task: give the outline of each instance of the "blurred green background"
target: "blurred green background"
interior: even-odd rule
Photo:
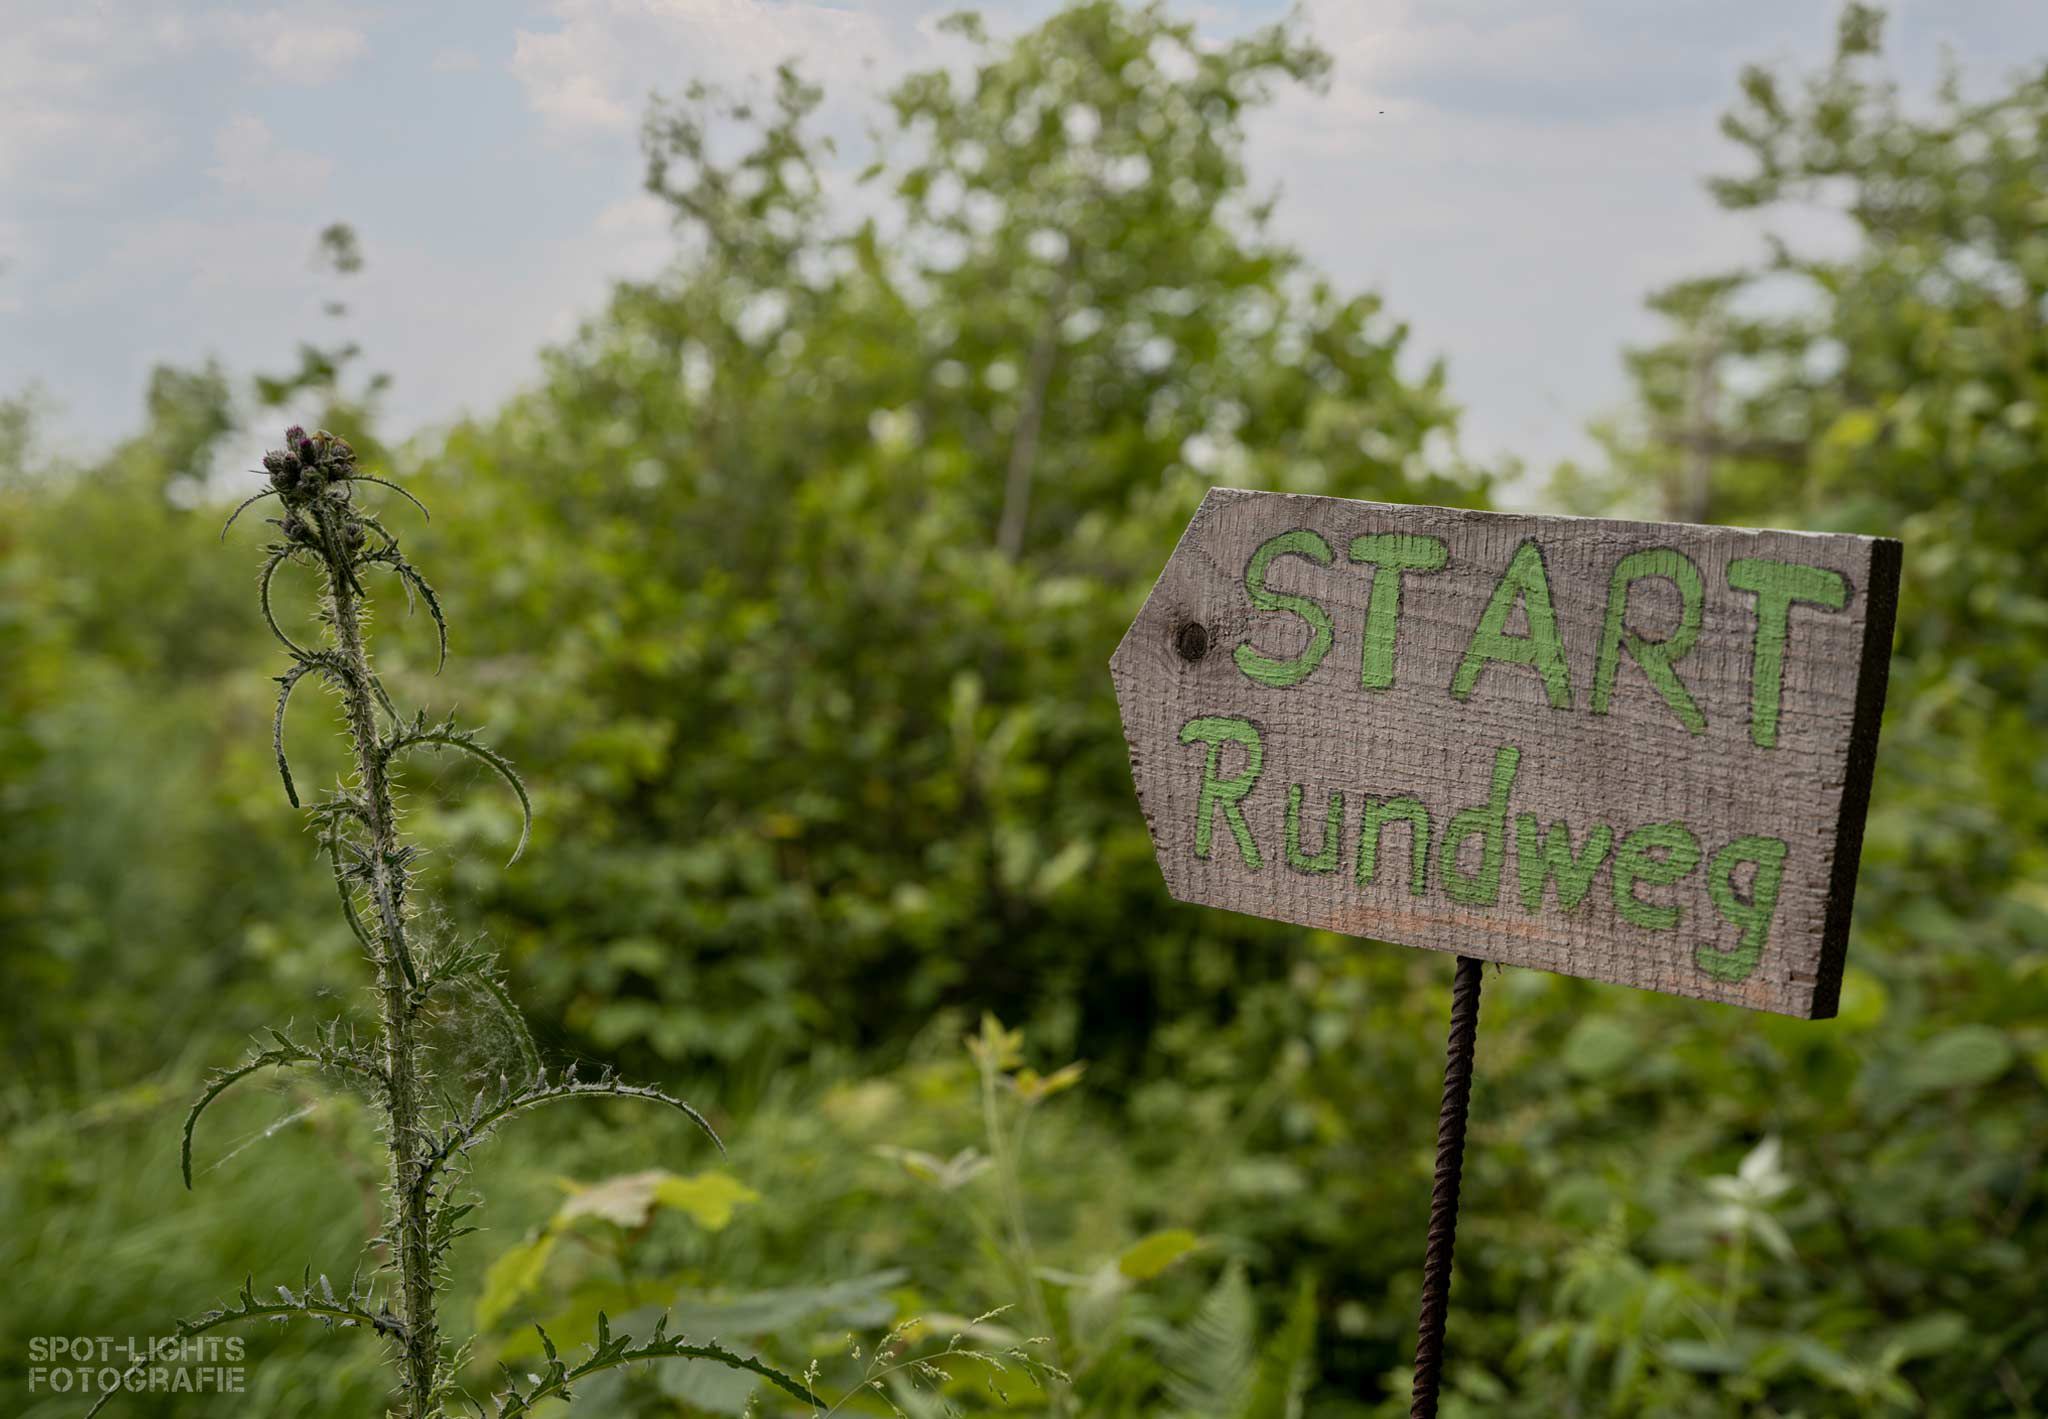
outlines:
[[[530,1352],[531,1320],[580,1339],[594,1314],[662,1306],[845,1391],[891,1323],[1012,1308],[973,1333],[1035,1337],[1068,1383],[1004,1382],[1010,1408],[1091,1417],[1404,1414],[1451,962],[1172,904],[1134,802],[1105,662],[1207,485],[1849,531],[1903,538],[1906,580],[1841,1018],[1816,1025],[1519,971],[1489,971],[1449,1345],[1446,1415],[2031,1415],[2048,1408],[2048,262],[2048,72],[1911,109],[1885,83],[1877,16],[1849,9],[1831,66],[1742,75],[1723,204],[1765,212],[1822,204],[1854,237],[1655,292],[1669,340],[1627,354],[1636,403],[1601,427],[1602,461],[1538,474],[1460,461],[1448,377],[1403,357],[1406,330],[1370,296],[1335,290],[1270,237],[1240,161],[1245,112],[1326,66],[1310,35],[1287,25],[1205,49],[1163,12],[1102,2],[982,47],[973,71],[908,79],[878,119],[902,139],[866,177],[861,220],[830,199],[805,122],[819,95],[788,73],[741,116],[709,93],[656,102],[647,121],[648,186],[677,216],[676,264],[614,294],[502,409],[398,447],[380,443],[374,350],[309,342],[299,365],[244,390],[211,364],[158,370],[138,430],[89,462],[40,454],[32,399],[0,404],[0,1009],[6,1037],[0,1379],[9,1413],[76,1414],[76,1399],[28,1392],[29,1336],[148,1334],[238,1288],[354,1269],[382,1168],[370,1119],[349,1099],[298,1086],[231,1096],[200,1132],[197,1191],[177,1187],[177,1125],[196,1080],[262,1026],[368,1012],[361,961],[273,770],[268,723],[280,658],[255,609],[256,529],[215,537],[231,493],[202,476],[222,447],[251,462],[305,408],[434,509],[406,542],[448,607],[455,655],[435,679],[431,627],[387,597],[374,648],[397,697],[485,724],[535,790],[535,846],[507,873],[516,805],[465,764],[410,780],[439,930],[489,936],[553,1058],[610,1063],[704,1105],[733,1144],[722,1163],[666,1116],[538,1116],[478,1160],[488,1229],[463,1251],[446,1328],[478,1331],[476,1381]],[[251,1333],[247,1399],[135,1397],[121,1413],[368,1414],[382,1402],[378,1346],[348,1333]],[[780,1411],[724,1374],[675,1367],[588,1387],[575,1412],[644,1416]],[[343,748],[311,700],[289,737],[302,782],[338,773]],[[341,291],[366,254],[336,228],[320,239]],[[947,1397],[972,1412],[1005,1402],[966,1365]]]

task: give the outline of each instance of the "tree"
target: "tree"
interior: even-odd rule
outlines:
[[[1792,1173],[1809,1180],[1814,1220],[1757,1288],[1749,1336],[1700,1362],[1734,1370],[1782,1410],[1803,1382],[1928,1414],[2028,1412],[2048,1382],[2047,1317],[2037,1280],[2012,1258],[2040,1253],[2048,1220],[2037,1187],[2048,1116],[2048,979],[2038,962],[2048,931],[2048,813],[2040,748],[2048,729],[2048,597],[2038,551],[2047,537],[2048,243],[2048,68],[2017,76],[1987,97],[1971,97],[1952,68],[1923,114],[1884,75],[1879,11],[1854,3],[1843,10],[1833,61],[1804,79],[1751,67],[1723,129],[1749,160],[1749,171],[1711,184],[1723,206],[1765,217],[1815,203],[1837,215],[1852,240],[1821,251],[1777,238],[1759,264],[1678,284],[1650,302],[1676,329],[1670,341],[1629,355],[1636,405],[1606,432],[1608,468],[1567,471],[1566,491],[1592,504],[1659,502],[1720,521],[1851,530],[1902,538],[1906,567],[1871,822],[1864,849],[1845,1016],[1757,1074]]]
[[[1229,975],[1282,968],[1264,927],[1209,929],[1164,912],[1109,693],[1106,658],[1208,482],[1456,502],[1482,493],[1423,452],[1453,425],[1439,370],[1403,374],[1403,334],[1368,296],[1341,296],[1268,236],[1241,164],[1241,117],[1274,83],[1316,80],[1327,59],[1285,25],[1209,50],[1161,10],[1093,2],[1002,43],[965,18],[950,28],[976,49],[970,75],[915,74],[889,100],[889,137],[865,177],[871,211],[856,220],[827,198],[824,149],[806,131],[819,93],[786,68],[758,103],[698,90],[650,114],[648,188],[675,210],[684,255],[661,280],[628,287],[550,366],[546,386],[448,444],[468,499],[490,498],[488,554],[517,566],[494,630],[497,654],[517,655],[537,621],[571,619],[570,652],[506,689],[502,714],[538,735],[565,721],[574,737],[545,751],[589,766],[574,802],[550,806],[565,842],[558,869],[496,905],[516,958],[558,990],[569,1026],[597,1048],[738,1059],[896,1037],[937,1006],[1038,999],[1095,1053],[1136,1050],[1161,1014],[1222,1007]],[[730,128],[744,135],[736,160],[715,156]]]

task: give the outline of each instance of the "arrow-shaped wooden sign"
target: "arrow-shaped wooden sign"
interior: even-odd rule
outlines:
[[[1221,489],[1205,498],[1111,664],[1137,787],[1167,884],[1178,899],[1339,932],[1799,1016],[1829,1017],[1836,1007],[1886,676],[1900,559],[1898,542],[1859,536],[1499,514]]]

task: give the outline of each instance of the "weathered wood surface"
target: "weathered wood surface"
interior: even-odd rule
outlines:
[[[1313,927],[1799,1016],[1828,1017],[1836,1008],[1889,654],[1900,554],[1897,541],[1843,535],[1497,514],[1216,489],[1203,502],[1111,664],[1139,796],[1168,886],[1177,898]]]

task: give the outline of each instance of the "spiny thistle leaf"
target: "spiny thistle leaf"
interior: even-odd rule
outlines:
[[[323,835],[321,842],[329,856],[340,902],[347,922],[355,936],[374,959],[378,954],[378,944],[369,934],[356,907],[349,885],[348,872],[341,862],[341,838],[338,832]]]
[[[347,923],[374,961],[382,961],[387,954],[397,964],[409,990],[418,991],[420,980],[402,930],[391,931],[386,916],[376,936],[372,936],[357,910],[351,890],[351,878],[370,888],[373,898],[377,895],[366,849],[348,840],[338,828],[332,828],[320,839],[329,854],[332,871]],[[411,848],[385,857],[398,883],[395,910],[402,915],[405,874],[413,858]],[[340,859],[343,846],[358,859],[355,867],[345,867]]]
[[[223,542],[228,531],[247,508],[266,498],[279,495],[277,489],[267,489],[250,497],[235,508],[221,529],[220,538]]]
[[[436,626],[438,639],[437,675],[445,665],[448,652],[448,629],[440,601],[433,587],[416,568],[400,558],[392,564],[406,585],[418,592]]]
[[[286,713],[291,693],[301,679],[316,668],[315,663],[309,660],[303,660],[284,675],[274,678],[280,687],[274,715],[273,734],[273,747],[277,765],[289,801],[294,808],[301,807],[283,743],[283,732]]]
[[[515,1380],[495,1401],[496,1419],[511,1419],[530,1414],[544,1399],[569,1397],[571,1384],[597,1372],[647,1360],[672,1359],[702,1359],[758,1375],[818,1413],[826,1403],[801,1380],[754,1357],[742,1355],[713,1341],[698,1343],[666,1335],[667,1316],[662,1316],[649,1340],[636,1344],[629,1335],[611,1335],[608,1317],[600,1311],[597,1322],[597,1339],[588,1358],[572,1367],[562,1360],[552,1339],[536,1325],[547,1361],[539,1373],[531,1376],[532,1388],[522,1389]]]
[[[664,1105],[688,1116],[723,1153],[723,1142],[705,1117],[691,1105],[652,1087],[628,1085],[606,1076],[594,1081],[576,1081],[573,1068],[566,1077],[550,1083],[542,1075],[523,1087],[505,1086],[493,1102],[477,1101],[463,1117],[445,1127],[427,1158],[423,1175],[429,1177],[458,1152],[464,1153],[485,1139],[504,1119],[544,1104],[574,1098],[610,1097],[642,1099]]]
[[[475,1210],[481,1204],[470,1202],[443,1208],[433,1216],[430,1226],[430,1251],[434,1264],[438,1267],[455,1240],[478,1231],[476,1226],[459,1225],[462,1219]]]
[[[258,1300],[251,1277],[233,1303],[177,1323],[169,1338],[181,1341],[230,1324],[254,1320],[317,1319],[334,1328],[364,1327],[402,1344],[406,1335],[402,1320],[381,1304],[373,1311],[374,1294],[357,1279],[345,1296],[336,1296],[325,1274],[319,1277],[318,1291],[313,1286],[309,1269],[303,1290],[295,1294],[287,1285],[278,1287],[279,1301]],[[104,1391],[86,1415],[90,1419],[121,1391],[128,1377],[143,1372],[152,1361],[147,1354],[133,1362],[123,1374],[122,1381]]]
[[[495,971],[485,970],[475,979],[479,989],[497,1005],[499,1013],[511,1030],[525,1066],[538,1073],[542,1066],[537,1044],[523,1015]]]
[[[280,686],[273,722],[273,746],[280,774],[290,803],[295,808],[301,805],[291,773],[283,742],[285,716],[292,691],[305,675],[317,670],[346,687],[353,678],[347,666],[330,653],[323,652],[300,652],[293,668],[284,675],[274,678]],[[372,676],[371,687],[396,719],[396,713]]]
[[[380,563],[390,566],[400,577],[407,599],[408,615],[413,609],[415,590],[425,603],[436,625],[438,644],[437,674],[445,665],[448,652],[448,628],[438,595],[419,570],[405,559],[396,536],[375,515],[357,511],[356,516],[361,523],[384,539],[384,546],[361,555],[360,564],[367,565]]]
[[[343,535],[335,525],[335,515],[331,504],[324,501],[316,501],[310,505],[319,542],[333,578],[359,597],[367,597],[367,591],[354,571],[355,562],[343,544]]]
[[[478,942],[429,963],[416,989],[416,1000],[422,1004],[433,992],[468,986],[490,1003],[512,1035],[528,1077],[538,1077],[542,1064],[537,1045],[523,1015],[504,986],[495,955]]]
[[[279,567],[296,555],[297,549],[285,545],[273,549],[271,555],[266,561],[259,576],[259,597],[261,610],[266,624],[274,634],[295,657],[304,658],[310,653],[291,639],[281,628],[276,620],[272,605],[271,588],[273,577]]]
[[[420,571],[402,556],[395,538],[385,531],[388,542],[386,546],[364,557],[362,562],[388,564],[399,576],[406,589],[409,607],[415,590],[436,625],[438,643],[437,675],[445,665],[448,652],[448,630],[444,612],[437,594]],[[366,516],[365,520],[383,533],[382,526]]]
[[[398,493],[417,508],[427,520],[431,521],[431,513],[424,503],[402,486],[394,482],[378,477],[357,472],[349,475],[349,481],[370,483],[382,486]]]
[[[426,726],[421,716],[411,728],[398,734],[386,743],[380,754],[381,762],[388,765],[399,755],[415,747],[446,747],[470,754],[486,763],[500,775],[516,794],[522,808],[522,829],[517,845],[506,866],[514,865],[523,853],[529,840],[532,821],[532,804],[527,789],[509,760],[476,740],[474,731],[458,730],[452,718],[435,726]]]
[[[298,1045],[273,1029],[275,1047],[257,1051],[237,1066],[212,1073],[205,1082],[201,1095],[190,1108],[183,1127],[181,1146],[181,1173],[186,1189],[192,1189],[192,1147],[197,1121],[213,1101],[239,1080],[267,1068],[289,1068],[304,1064],[363,1076],[381,1088],[385,1083],[381,1071],[358,1051],[337,1048],[331,1034],[325,1047],[312,1049]]]
[[[420,997],[423,1001],[428,993],[468,982],[490,971],[494,964],[494,955],[478,940],[465,945],[445,949],[431,957],[426,964],[420,988]]]

